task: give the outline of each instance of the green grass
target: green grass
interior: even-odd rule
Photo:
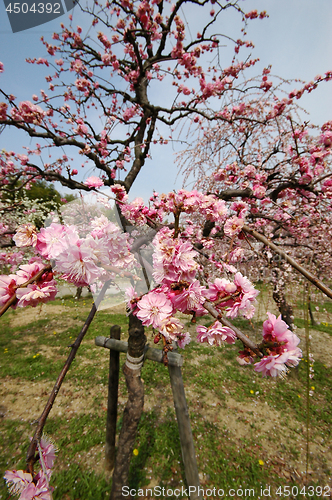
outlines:
[[[254,488],[257,496],[260,486],[295,485],[303,484],[302,478],[292,471],[306,469],[303,465],[307,414],[306,359],[302,360],[296,373],[285,380],[264,379],[250,367],[240,367],[235,359],[241,346],[239,341],[236,346],[218,348],[192,343],[180,352],[184,355],[183,375],[202,486],[206,488]],[[54,407],[46,424],[45,433],[52,437],[59,449],[52,481],[54,488],[53,500],[105,500],[110,493],[110,479],[103,469],[107,396],[108,350],[93,345],[96,335],[108,335],[110,326],[119,323],[126,338],[128,319],[125,315],[98,311],[59,394],[66,398],[59,407]],[[80,331],[91,305],[91,298],[78,301],[69,298],[53,304],[65,306],[62,314],[48,314],[47,318],[35,317],[28,323],[13,327],[10,322],[19,314],[11,310],[1,319],[0,354],[0,379],[11,385],[0,432],[0,460],[1,470],[24,467],[24,457],[34,428],[31,424],[33,419],[27,415],[20,417],[17,403],[34,408],[34,401],[47,401],[47,391],[42,387],[51,387],[70,350],[69,346]],[[146,397],[145,409],[140,422],[135,447],[139,453],[131,461],[129,486],[136,489],[157,485],[174,489],[186,485],[179,438],[167,368],[147,360],[142,371]],[[313,392],[310,402],[311,469],[310,484],[327,484],[331,478],[329,446],[332,426],[332,369],[315,356]],[[238,318],[233,324],[252,337],[261,329],[261,323],[251,323]],[[118,432],[122,424],[121,414],[126,398],[125,381],[120,372]],[[40,392],[27,398],[25,392],[32,382]],[[8,498],[6,487],[0,484],[0,498]],[[317,331],[331,333],[324,324]],[[302,328],[301,317],[296,317],[295,323]],[[147,331],[148,342],[152,344],[152,333]],[[121,365],[125,358],[121,353]]]

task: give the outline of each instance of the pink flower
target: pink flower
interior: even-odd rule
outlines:
[[[224,231],[225,235],[231,238],[240,233],[241,230],[244,224],[244,219],[234,216],[229,219],[226,222],[224,226]]]
[[[236,335],[234,331],[228,327],[224,326],[218,321],[217,321],[208,328],[201,325],[197,326],[197,333],[198,331],[197,340],[199,342],[207,342],[211,345],[221,345],[225,341],[230,344],[234,344],[236,339]]]
[[[11,114],[14,120],[23,121],[27,123],[40,124],[46,114],[39,106],[33,104],[29,101],[23,101],[19,103],[18,109],[13,107],[11,110]]]
[[[285,362],[287,359],[287,353],[284,355],[279,356],[277,355],[272,355],[263,358],[260,362],[255,364],[255,371],[261,372],[263,376],[270,376],[274,377],[279,376],[285,376],[287,372],[287,368]]]
[[[91,188],[98,188],[104,185],[104,182],[99,178],[95,176],[92,176],[85,180],[84,184]]]
[[[178,336],[181,334],[184,327],[180,320],[174,317],[168,317],[161,322],[159,327],[159,331],[167,340],[171,340],[175,341],[178,340]]]
[[[43,459],[47,469],[51,469],[53,467],[54,461],[56,457],[56,451],[57,451],[54,445],[50,440],[49,438],[43,437],[42,437],[40,441],[40,447],[42,451]]]
[[[75,245],[79,238],[75,228],[68,226],[66,227],[60,224],[52,223],[49,227],[41,229],[39,235],[38,233],[36,248],[43,257],[47,259],[55,259],[69,246]]]
[[[56,270],[61,273],[63,273],[63,279],[76,285],[77,286],[85,286],[93,284],[94,281],[102,276],[104,270],[96,265],[97,259],[93,249],[87,240],[77,240],[74,245],[67,248],[61,253],[58,256],[56,264]]]
[[[22,470],[15,470],[11,471],[7,470],[4,475],[4,479],[6,480],[7,487],[8,487],[11,495],[16,495],[22,493],[24,489],[26,489],[32,482],[32,475]]]
[[[35,247],[37,243],[37,236],[36,227],[32,224],[28,223],[18,227],[20,228],[16,229],[16,233],[13,239],[17,247],[20,247],[31,246]]]
[[[43,472],[39,472],[35,479],[37,479],[37,483],[31,482],[21,493],[21,495],[18,500],[51,500],[51,497],[49,489],[47,480]]]
[[[126,304],[129,310],[131,311],[135,311],[137,308],[137,301],[138,295],[134,287],[133,286],[129,286],[131,287],[126,288],[125,292]]]
[[[198,280],[196,280],[181,291],[173,293],[169,295],[175,308],[184,313],[189,314],[196,311],[196,314],[201,315],[206,314],[206,312],[202,305],[205,301],[205,298],[203,294],[205,290],[205,288],[201,286]]]
[[[153,291],[142,297],[143,298],[137,303],[139,310],[137,313],[137,317],[142,321],[143,325],[148,326],[152,325],[154,328],[158,328],[161,323],[172,314],[173,308],[171,303],[164,293],[158,293]]]
[[[26,264],[21,266],[20,267],[16,274],[17,276],[17,284],[20,285],[24,283],[32,278],[40,271],[45,267],[43,263],[39,261],[37,261],[30,264]]]
[[[188,344],[191,342],[191,338],[189,333],[187,332],[178,337],[177,342],[179,348],[183,348]]]
[[[17,281],[17,277],[14,275],[1,275],[0,278],[0,305],[2,305],[6,304],[9,299],[16,293]],[[16,304],[11,307],[16,308]]]
[[[17,288],[16,295],[18,300],[17,307],[23,307],[29,306],[36,307],[40,303],[45,303],[55,299],[57,292],[56,283],[55,279],[50,281],[36,284],[36,283],[29,284],[26,288]]]
[[[260,199],[264,198],[266,192],[266,188],[264,186],[260,185],[255,185],[253,188],[253,193],[256,198]]]

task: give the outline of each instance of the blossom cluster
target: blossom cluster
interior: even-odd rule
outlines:
[[[289,329],[288,325],[282,320],[280,315],[277,319],[275,315],[267,312],[268,318],[263,324],[263,348],[265,348],[267,355],[259,362],[255,364],[255,371],[260,372],[265,376],[272,376],[285,375],[288,366],[292,367],[297,366],[302,356],[302,351],[298,346],[300,339],[291,331]]]
[[[54,223],[38,232],[33,224],[25,224],[19,227],[13,239],[18,247],[31,247],[36,255],[30,259],[29,263],[20,266],[16,274],[0,275],[0,305],[4,305],[15,296],[17,300],[12,303],[12,308],[38,305],[55,299],[57,291],[56,283],[53,273],[62,279],[77,286],[90,286],[106,281],[122,270],[131,268],[135,258],[129,251],[128,237],[113,223],[104,216],[99,217],[95,217],[91,222],[89,234],[85,237],[80,237],[77,227],[70,225],[65,225]],[[42,259],[53,262],[53,272],[47,272],[40,274],[46,265]]]
[[[51,500],[51,492],[53,489],[49,484],[56,454],[56,449],[53,443],[48,438],[42,437],[39,444],[39,450],[40,454],[39,461],[42,469],[33,477],[31,473],[23,470],[7,470],[4,476],[11,495],[19,495],[18,500]]]

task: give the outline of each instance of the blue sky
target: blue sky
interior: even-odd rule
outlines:
[[[256,47],[253,55],[260,58],[259,69],[272,63],[272,73],[287,79],[296,78],[309,81],[317,75],[332,69],[332,0],[247,0],[240,5],[247,11],[254,9],[267,11],[270,17],[262,21],[256,20],[249,23],[247,38],[253,41]],[[31,95],[43,88],[47,91],[47,85],[44,79],[44,68],[24,63],[26,57],[46,57],[46,51],[39,38],[43,36],[50,41],[52,33],[58,30],[60,22],[67,23],[67,14],[44,25],[21,32],[13,34],[6,14],[3,0],[0,0],[0,60],[5,64],[5,71],[0,77],[0,87],[13,93],[21,99],[31,100]],[[147,162],[139,178],[135,183],[131,196],[141,196],[146,199],[153,189],[163,193],[182,186],[181,176],[177,178],[177,170],[174,164],[174,150],[177,146],[170,145],[159,149],[154,153],[152,161]],[[311,121],[319,125],[332,118],[332,82],[321,84],[319,88],[302,100],[302,105],[310,114]],[[22,134],[18,135],[6,130],[0,137],[0,148],[15,149],[19,140],[29,145],[28,139]],[[78,9],[74,14],[74,24],[85,24]],[[194,31],[196,20],[193,14],[193,19],[186,18]],[[225,29],[232,33],[233,29],[231,17]],[[294,84],[293,88],[301,86]]]

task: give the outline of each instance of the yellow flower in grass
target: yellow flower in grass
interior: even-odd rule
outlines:
[[[136,457],[139,453],[138,449],[134,449],[133,452],[133,453]]]
[[[263,466],[264,465],[264,461],[260,459],[258,461],[259,465]]]

